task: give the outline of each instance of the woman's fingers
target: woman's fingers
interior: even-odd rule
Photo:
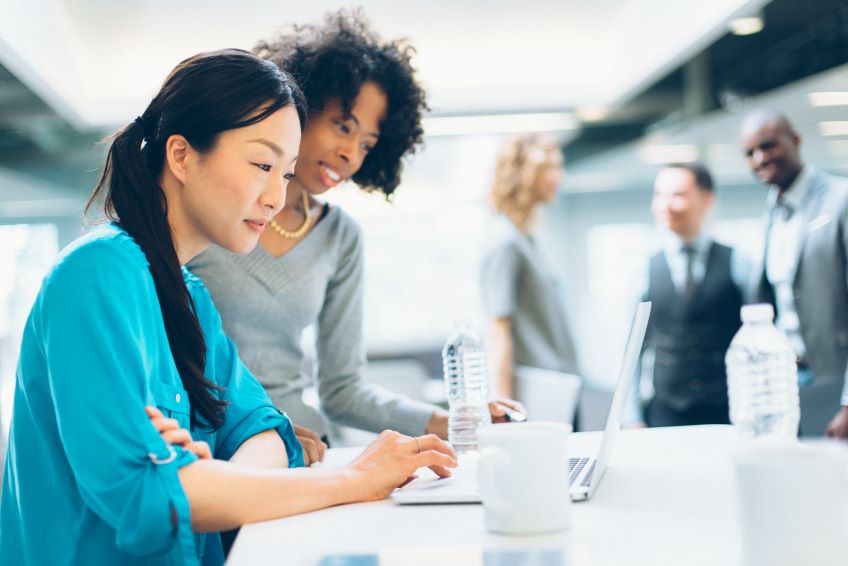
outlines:
[[[167,442],[171,444],[186,445],[192,442],[193,440],[190,434],[186,429],[169,430],[161,433],[161,437]]]
[[[489,412],[492,417],[503,417],[506,413],[504,407],[496,401],[490,401],[488,404]]]
[[[527,415],[527,410],[520,402],[510,399],[500,398],[495,401],[499,404],[503,405],[512,409],[520,412]]]
[[[305,455],[307,451],[311,462],[318,462],[323,461],[327,445],[321,439],[317,432],[302,426],[294,425],[295,433],[304,449]]]
[[[433,434],[417,437],[421,445],[421,452],[416,456],[417,460],[416,463],[418,467],[428,467],[440,477],[448,477],[452,474],[449,468],[457,467],[458,463],[455,452],[448,443],[442,440]]]
[[[444,478],[449,477],[453,474],[450,469],[444,466],[433,465],[428,467],[440,477]]]
[[[201,459],[212,459],[211,449],[207,442],[203,441],[192,441],[184,446],[185,449],[197,455]]]
[[[508,399],[498,399],[489,402],[489,409],[492,420],[495,423],[508,422],[512,420],[519,421],[526,420],[527,411],[520,402]]]
[[[165,433],[167,431],[180,429],[179,423],[176,419],[170,418],[161,417],[152,419],[150,419],[155,429],[161,434]]]
[[[451,474],[450,468],[456,467],[458,464],[457,460],[448,454],[435,450],[428,450],[415,456],[415,462],[418,467],[429,467],[435,473],[441,477],[449,477]]]
[[[151,406],[145,406],[145,412],[158,432],[161,433],[167,430],[179,428],[179,422],[175,419],[165,417],[163,413],[158,408]]]
[[[420,452],[435,451],[448,455],[456,463],[456,454],[450,445],[446,442],[442,440],[435,434],[430,434],[417,437],[421,448]]]
[[[168,443],[174,445],[179,445],[188,450],[196,454],[200,459],[211,459],[211,449],[206,441],[194,441],[190,432],[186,429],[180,427],[179,422],[175,419],[165,417],[163,413],[158,408],[151,406],[146,406],[145,411],[154,427],[164,440]]]
[[[169,429],[179,428],[179,424],[177,420],[165,417],[163,413],[158,408],[151,406],[145,406],[145,412],[158,432],[162,432]]]
[[[310,438],[316,442],[320,442],[320,436],[314,431],[306,427],[298,425],[293,425],[295,432],[296,436],[301,437],[305,437]]]
[[[157,407],[151,406],[145,406],[145,411],[148,417],[152,419],[157,418],[163,418],[164,416],[162,412]]]
[[[428,467],[440,477],[449,477],[451,473],[449,468],[456,467],[458,464],[455,453],[449,444],[442,440],[436,434],[429,434],[413,438],[411,442],[405,443],[412,447],[415,452],[413,460],[417,468],[424,467]]]
[[[320,452],[316,443],[312,438],[298,436],[298,440],[299,440],[303,449],[305,464],[307,466],[314,462],[321,461]]]

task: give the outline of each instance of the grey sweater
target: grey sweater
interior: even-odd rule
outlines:
[[[249,254],[236,254],[213,246],[190,262],[187,267],[204,282],[222,316],[225,332],[237,345],[241,358],[264,386],[277,406],[291,417],[294,423],[308,427],[323,435],[328,433],[325,417],[340,424],[376,432],[389,428],[411,435],[421,435],[435,407],[393,394],[366,383],[362,374],[366,363],[363,340],[363,246],[361,230],[354,220],[334,205],[303,240],[282,257],[274,258],[259,245]],[[323,415],[302,401],[302,390],[312,382],[302,369],[304,357],[300,342],[303,329],[316,323],[317,385]]]

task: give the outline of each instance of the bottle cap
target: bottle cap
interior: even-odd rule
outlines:
[[[766,303],[762,304],[746,305],[741,308],[741,318],[743,323],[754,322],[772,322],[774,319],[774,310],[771,304]]]

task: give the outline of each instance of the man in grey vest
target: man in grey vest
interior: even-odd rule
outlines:
[[[775,111],[760,109],[748,114],[742,124],[741,141],[748,165],[762,183],[768,185],[768,207],[765,217],[765,252],[754,270],[751,285],[752,294],[759,302],[771,302],[777,311],[775,323],[787,336],[798,356],[798,370],[801,401],[801,434],[817,436],[822,434],[848,439],[848,388],[846,374],[848,363],[848,218],[848,182],[844,179],[830,176],[801,161],[799,149],[801,140],[785,116]]]
[[[646,299],[653,303],[646,344],[654,349],[653,380],[655,394],[643,411],[636,393],[631,396],[626,419],[630,427],[649,426],[672,426],[729,423],[726,373],[723,359],[733,336],[741,325],[740,316],[744,286],[749,276],[744,263],[731,248],[715,242],[703,232],[703,224],[713,205],[714,187],[710,173],[703,165],[695,163],[669,165],[660,171],[655,182],[652,211],[658,226],[663,232],[663,250],[650,259]],[[639,391],[639,378],[637,374],[634,391]]]

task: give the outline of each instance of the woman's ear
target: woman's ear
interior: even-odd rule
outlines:
[[[187,171],[194,153],[193,149],[184,136],[175,134],[167,139],[165,146],[165,166],[172,176],[182,183],[186,182]]]

